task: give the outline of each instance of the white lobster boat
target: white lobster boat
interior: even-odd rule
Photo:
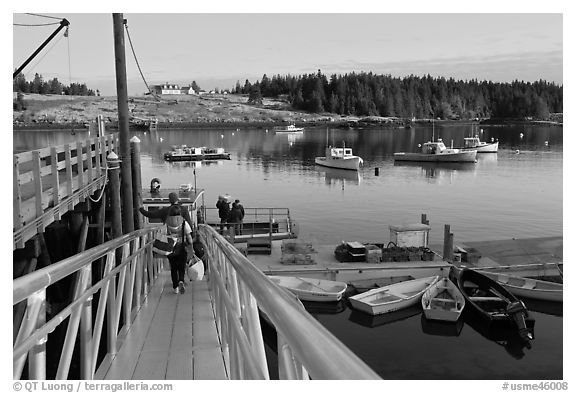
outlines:
[[[477,150],[467,150],[447,148],[441,140],[434,142],[427,142],[423,144],[421,152],[400,152],[394,153],[394,161],[408,161],[431,162],[476,162]]]
[[[467,151],[475,150],[479,153],[497,153],[498,149],[499,141],[491,142],[485,142],[480,140],[478,136],[473,137],[464,137],[464,146],[459,148],[460,150]]]
[[[315,163],[322,166],[339,169],[352,170],[358,171],[361,164],[363,164],[363,159],[360,157],[352,154],[352,149],[344,147],[340,148],[327,147],[325,151],[325,157],[315,157]]]

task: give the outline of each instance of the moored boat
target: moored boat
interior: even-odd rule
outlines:
[[[526,277],[521,277],[500,273],[494,273],[483,270],[482,274],[486,275],[507,289],[513,294],[517,296],[533,299],[559,302],[563,302],[563,284],[535,279]]]
[[[432,285],[438,281],[439,276],[433,276],[406,281],[371,290],[348,298],[352,307],[356,309],[372,315],[376,315],[391,312],[405,308],[418,303],[426,290]]]
[[[464,150],[449,148],[447,148],[441,140],[434,142],[427,142],[422,145],[421,152],[400,152],[394,153],[394,161],[408,161],[431,162],[476,162],[477,150]]]
[[[343,282],[302,277],[288,276],[270,275],[268,277],[271,281],[295,294],[300,300],[322,302],[336,302],[341,300],[342,296],[346,290],[347,284]]]
[[[466,308],[476,315],[482,322],[491,327],[496,326],[511,326],[516,327],[521,338],[525,340],[529,340],[533,339],[532,335],[526,325],[526,319],[530,316],[524,304],[511,293],[498,283],[482,273],[469,269],[453,269],[457,276],[457,284],[459,289],[466,301]]]
[[[421,301],[425,317],[432,320],[436,320],[453,322],[458,320],[465,306],[465,301],[464,297],[455,284],[447,278],[442,278],[426,290],[423,295]]]
[[[323,166],[333,168],[358,171],[361,164],[363,164],[363,160],[361,157],[353,155],[351,148],[341,147],[343,148],[335,148],[328,146],[325,150],[325,156],[315,158],[315,164]]]
[[[230,153],[226,152],[223,148],[192,147],[184,145],[180,146],[174,146],[171,151],[164,154],[164,159],[168,161],[192,161],[215,160],[230,160]]]
[[[297,127],[293,124],[289,124],[291,125],[283,126],[277,126],[272,129],[276,133],[300,133],[304,131],[304,127]]]
[[[466,151],[476,150],[479,153],[497,153],[498,149],[499,142],[497,141],[487,142],[479,140],[481,139],[477,136],[472,137],[464,137],[464,147],[458,147],[459,150]]]

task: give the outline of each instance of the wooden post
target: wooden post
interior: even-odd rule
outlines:
[[[443,256],[443,260],[446,261],[452,261],[453,246],[452,245],[453,238],[451,233],[450,232],[450,225],[445,225],[444,232],[444,239]]]
[[[116,79],[118,110],[119,142],[119,148],[121,172],[121,183],[123,212],[124,233],[131,233],[134,229],[134,221],[132,183],[131,163],[129,139],[129,122],[128,99],[125,56],[124,37],[124,23],[123,14],[114,12],[113,17],[114,45],[115,53]]]
[[[422,214],[421,217],[421,223],[427,225],[429,225],[429,221],[427,220],[427,216],[426,214]]]
[[[111,219],[112,223],[112,238],[116,238],[121,236],[123,232],[122,229],[122,222],[120,190],[120,186],[119,169],[120,169],[118,156],[114,153],[110,153],[107,158],[107,162],[108,166],[111,197],[111,201],[112,215]]]
[[[132,172],[133,197],[134,209],[134,223],[135,229],[139,229],[143,228],[143,219],[141,214],[138,213],[139,209],[142,205],[142,187],[141,174],[140,151],[140,139],[135,136],[130,139]]]

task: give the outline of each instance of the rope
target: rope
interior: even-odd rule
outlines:
[[[129,41],[132,52],[137,66],[141,76],[149,92],[151,92],[151,90],[145,78],[136,55],[133,45],[126,20],[125,19],[124,24]],[[155,94],[154,97],[156,97]]]
[[[56,22],[55,23],[37,24],[27,24],[13,23],[13,26],[33,27],[49,26],[54,25],[58,25],[61,23]]]
[[[97,203],[99,202],[104,194],[105,188],[106,188],[107,178],[108,173],[109,169],[110,168],[106,167],[105,172],[104,185],[101,190],[101,194],[97,197],[99,198],[94,199],[89,195],[88,197],[92,202]]]
[[[62,20],[63,18],[49,16],[45,15],[30,13],[26,13],[26,15],[36,16],[38,17],[42,17],[50,19]]]
[[[67,38],[68,61],[69,75],[69,81],[70,87],[72,83],[71,78],[71,62],[70,49],[69,30],[69,26],[67,26],[65,31],[64,36],[65,37]]]
[[[29,73],[33,71],[43,59],[55,46],[62,38],[63,36],[62,34],[57,40],[53,42],[53,43],[50,47],[27,72],[27,73],[23,75],[29,75]]]

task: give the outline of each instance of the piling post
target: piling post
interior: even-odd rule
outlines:
[[[139,209],[142,205],[142,187],[141,174],[140,151],[140,139],[135,136],[130,139],[131,155],[132,176],[134,215],[134,223],[135,229],[139,229],[143,228],[143,217],[138,213]]]
[[[444,239],[443,256],[443,260],[451,262],[453,259],[453,235],[450,231],[450,225],[445,225],[444,232]]]
[[[422,214],[421,217],[421,223],[425,225],[429,225],[429,221],[427,219],[427,214]]]
[[[116,238],[121,236],[123,232],[122,229],[122,222],[120,188],[120,161],[115,153],[113,152],[108,155],[107,160],[110,191],[111,206],[112,238]]]
[[[379,176],[379,169],[377,166],[375,169],[375,176]]]
[[[121,160],[121,183],[123,212],[124,233],[131,233],[134,229],[134,215],[133,206],[132,183],[131,163],[129,137],[129,121],[128,98],[126,71],[124,36],[124,25],[125,21],[122,13],[113,13],[113,20],[114,42],[115,55],[116,79],[118,110],[119,142],[119,152]]]

